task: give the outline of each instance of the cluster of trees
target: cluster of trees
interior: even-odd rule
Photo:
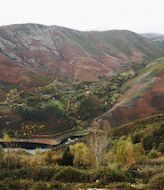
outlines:
[[[9,91],[6,95],[6,103],[13,109],[20,109],[20,112],[23,119],[28,120],[43,120],[47,119],[43,111],[48,110],[52,110],[57,116],[62,115],[70,115],[76,118],[74,119],[87,120],[88,117],[89,120],[96,116],[101,114],[111,107],[117,100],[120,94],[120,87],[127,81],[137,75],[134,71],[129,71],[124,73],[117,75],[111,80],[106,80],[98,82],[80,82],[76,81],[72,82],[59,82],[55,81],[51,84],[37,88],[31,91],[13,89]],[[42,109],[44,106],[45,110]]]
[[[42,109],[32,109],[24,108],[20,108],[19,110],[19,114],[20,114],[23,120],[31,120],[40,121],[44,121],[48,119],[48,118]]]

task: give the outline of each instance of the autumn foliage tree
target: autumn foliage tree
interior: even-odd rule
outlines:
[[[70,146],[71,151],[74,157],[73,164],[76,167],[83,167],[87,166],[91,164],[91,154],[89,149],[87,145],[83,143],[77,143],[74,145]]]
[[[123,169],[126,170],[127,170],[131,167],[130,166],[136,163],[136,156],[134,150],[133,145],[130,139],[125,139],[127,140],[120,140],[117,145],[116,152],[116,161],[120,164],[121,164]]]

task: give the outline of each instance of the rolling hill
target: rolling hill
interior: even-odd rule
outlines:
[[[0,100],[0,133],[8,132],[11,136],[34,137],[48,135],[61,134],[68,134],[83,133],[96,119],[100,119],[104,125],[115,127],[136,119],[164,112],[163,108],[164,90],[163,86],[164,68],[164,52],[156,43],[133,32],[124,30],[116,30],[100,32],[95,31],[83,32],[57,26],[47,26],[35,24],[24,24],[20,25],[0,26]]]
[[[124,30],[116,30],[101,32],[97,32],[93,31],[89,32],[84,32],[57,26],[48,26],[36,24],[22,24],[20,25],[12,25],[0,27],[0,53],[6,56],[6,63],[9,59],[15,61],[12,65],[16,64],[15,68],[19,66],[27,72],[33,72],[59,80],[72,80],[74,79],[92,81],[96,81],[105,76],[112,76],[116,73],[122,72],[131,67],[139,67],[154,59],[164,55],[164,51],[159,48],[156,44],[136,33]],[[4,74],[10,72],[8,68],[2,69],[0,67],[0,77]],[[16,68],[15,73],[19,73],[17,77],[17,81],[22,80],[22,75]],[[9,77],[8,75],[7,81],[12,80],[14,76]]]
[[[139,72],[138,76],[133,79],[129,81],[121,88],[121,92],[122,94],[118,100],[114,107],[105,113],[100,117],[103,120],[108,120],[111,126],[115,127],[137,119],[142,118],[159,113],[163,113],[164,111],[164,87],[163,83],[164,77],[164,57],[162,57],[150,63],[143,69]]]
[[[142,36],[144,36],[144,37],[153,41],[157,43],[160,47],[164,49],[164,35],[163,34],[149,33],[143,33]]]

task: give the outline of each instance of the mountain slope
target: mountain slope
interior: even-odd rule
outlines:
[[[0,99],[2,99],[5,93],[8,90],[12,88],[28,88],[38,86],[42,86],[48,84],[52,80],[47,77],[43,76],[36,72],[32,71],[32,70],[27,68],[23,65],[7,56],[1,53],[0,54]]]
[[[163,55],[164,53],[156,44],[149,40],[148,40],[137,34],[129,31],[116,31],[118,30],[102,32],[82,32],[62,27],[54,26],[47,26],[36,24],[24,24],[20,25],[0,26],[0,52],[16,62],[18,64],[22,66],[27,70],[31,70],[45,76],[48,76],[54,79],[61,80],[71,80],[75,79],[92,81],[96,81],[100,80],[100,77],[114,75],[112,74],[122,72],[129,68],[137,65],[139,66]]]
[[[109,121],[110,125],[115,127],[128,122],[131,121],[144,117],[159,113],[163,113],[164,111],[164,87],[163,83],[164,77],[164,57],[162,57],[152,62],[143,69],[137,77],[131,80],[126,84],[122,87],[122,94],[118,100],[114,107],[101,116],[101,119]]]
[[[144,37],[153,41],[157,43],[160,47],[164,49],[164,35],[163,34],[149,33],[143,33],[142,36],[144,36]]]

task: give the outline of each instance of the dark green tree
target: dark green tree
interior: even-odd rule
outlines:
[[[74,157],[70,151],[70,147],[68,146],[67,146],[60,161],[61,165],[69,166],[73,166],[73,163]]]

